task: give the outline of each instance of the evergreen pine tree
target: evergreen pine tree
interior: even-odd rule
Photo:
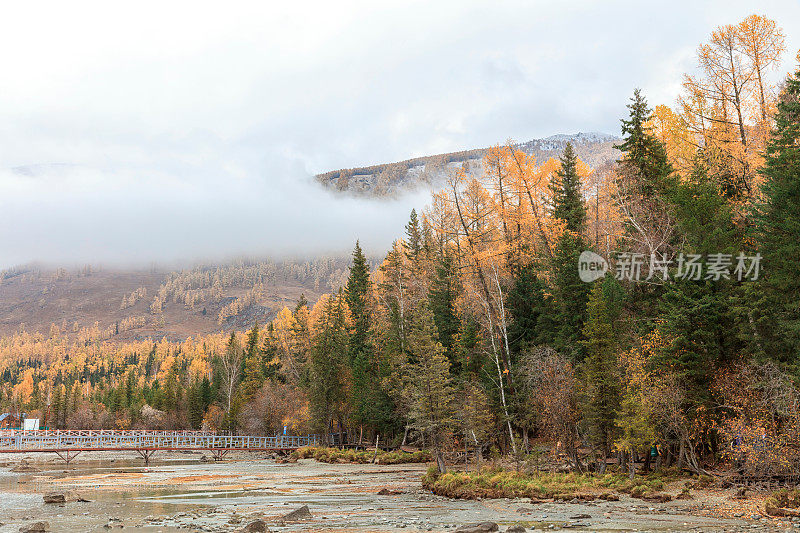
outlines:
[[[297,314],[300,309],[304,307],[308,309],[308,301],[304,294],[305,293],[301,293],[300,297],[299,297],[294,310],[293,314]]]
[[[42,404],[42,398],[40,385],[38,381],[36,381],[33,386],[33,390],[31,395],[30,406],[31,410],[37,410],[41,408]]]
[[[764,179],[762,190],[764,200],[759,205],[754,217],[755,234],[762,259],[763,268],[754,293],[762,292],[763,298],[759,307],[767,308],[758,313],[757,326],[764,350],[771,356],[796,365],[800,357],[800,307],[797,301],[800,294],[800,277],[797,273],[800,252],[800,68],[787,78],[785,87],[780,96],[774,127],[765,157],[765,163],[760,172]]]
[[[641,91],[637,88],[628,106],[630,118],[622,120],[623,142],[615,147],[623,153],[622,164],[635,172],[641,178],[636,181],[639,193],[646,197],[659,193],[669,192],[676,182],[673,170],[668,160],[664,144],[654,136],[648,126],[652,113]]]
[[[373,425],[375,424],[374,402],[377,397],[377,387],[380,380],[376,374],[375,351],[372,339],[372,315],[368,299],[370,288],[369,267],[358,242],[356,242],[349,276],[345,290],[345,297],[352,324],[348,345],[348,358],[352,373],[353,383],[351,390],[351,399],[356,419],[359,423]]]
[[[594,283],[588,303],[588,317],[583,330],[586,356],[582,366],[585,398],[585,415],[592,441],[601,449],[605,457],[609,456],[617,428],[615,422],[620,401],[620,375],[615,348],[614,332],[606,304],[602,280]]]
[[[348,344],[344,303],[344,296],[340,290],[338,295],[329,297],[324,306],[318,329],[310,356],[309,402],[313,418],[321,427],[327,439],[333,421],[342,411],[341,407],[345,399],[345,385],[347,377],[347,360]]]
[[[63,394],[62,385],[58,384],[53,387],[50,408],[50,415],[47,422],[53,429],[61,429],[60,418],[60,414],[63,408]]]
[[[385,341],[386,349],[393,354],[403,354],[407,348],[406,341],[409,319],[411,315],[407,299],[409,281],[405,266],[404,255],[397,243],[393,243],[392,247],[387,254],[384,262],[380,267],[382,278],[379,288],[381,299],[388,308],[388,328]]]
[[[211,404],[214,398],[214,393],[212,389],[211,383],[208,376],[205,376],[201,383],[200,391],[201,401],[202,399],[203,414]]]
[[[568,142],[560,159],[561,167],[556,174],[556,179],[553,179],[550,185],[550,203],[552,216],[565,222],[567,230],[576,234],[583,234],[586,229],[587,216],[581,189],[581,184],[577,169],[577,156],[571,143]]]
[[[72,390],[71,386],[67,385],[64,388],[64,396],[62,404],[62,408],[59,417],[60,423],[60,427],[66,427],[66,421],[70,410],[71,402],[71,396]]]
[[[514,362],[520,352],[530,346],[553,343],[554,321],[555,310],[553,306],[552,298],[547,297],[548,287],[538,276],[534,268],[530,266],[523,266],[514,270],[513,283],[507,294],[506,308],[512,319],[508,328],[509,344]]]
[[[670,341],[659,358],[659,363],[678,372],[684,384],[693,392],[692,397],[697,405],[708,401],[710,388],[717,369],[739,349],[735,336],[727,333],[735,331],[731,318],[732,284],[730,280],[680,279],[672,279],[660,292],[657,307],[660,320],[657,326]],[[686,180],[676,185],[671,199],[679,222],[677,227],[683,246],[681,251],[684,255],[695,254],[705,257],[719,253],[734,255],[738,246],[739,238],[733,224],[730,206],[720,193],[718,184],[709,177],[702,151],[697,154],[693,172]]]
[[[243,378],[238,392],[240,401],[244,403],[252,399],[264,382],[263,363],[262,353],[259,344],[259,327],[256,322],[248,334],[245,349]]]
[[[77,411],[79,406],[82,399],[82,395],[80,385],[76,380],[72,389],[70,409],[70,413],[73,413]]]
[[[555,348],[575,360],[581,360],[583,356],[583,349],[580,343],[583,324],[585,320],[589,288],[579,277],[578,258],[588,245],[585,237],[586,225],[586,212],[581,192],[580,179],[577,173],[577,157],[574,152],[572,145],[568,143],[561,158],[561,168],[552,182],[550,187],[551,195],[550,206],[553,216],[563,221],[566,227],[558,240],[553,259],[553,290],[558,307],[555,319],[556,327],[553,343]]]
[[[435,275],[430,283],[428,299],[438,333],[438,339],[444,348],[449,361],[454,372],[458,374],[459,368],[458,360],[454,344],[460,327],[460,322],[455,310],[455,302],[457,295],[455,284],[456,280],[452,258],[446,254],[438,257],[435,268]]]
[[[450,373],[450,365],[443,347],[439,341],[431,310],[423,301],[415,314],[409,338],[409,346],[413,361],[410,367],[413,388],[411,417],[417,429],[428,435],[435,455],[439,472],[444,473],[446,469],[442,455],[442,450],[445,434],[454,421],[453,398],[454,393]]]
[[[371,313],[368,300],[368,293],[370,288],[369,267],[358,242],[356,241],[350,273],[345,289],[345,296],[353,326],[349,341],[348,354],[352,365],[365,365],[370,347]]]
[[[194,429],[200,429],[202,425],[205,409],[203,405],[203,397],[202,382],[196,379],[191,385],[188,392],[188,419],[190,426]]]
[[[622,120],[623,143],[615,147],[623,153],[617,165],[617,189],[618,205],[623,213],[624,230],[629,243],[633,243],[634,249],[624,250],[631,253],[643,253],[646,261],[653,254],[668,253],[676,244],[671,229],[670,219],[674,219],[672,199],[678,180],[668,159],[665,146],[653,133],[650,126],[652,112],[640,90],[636,89],[629,105],[629,117]],[[629,301],[634,308],[632,312],[642,318],[636,325],[643,332],[652,328],[662,290],[658,284],[635,283],[632,288],[632,296]]]
[[[415,209],[411,210],[410,219],[405,228],[406,236],[404,244],[407,258],[414,264],[419,261],[423,244],[423,239],[417,214]]]

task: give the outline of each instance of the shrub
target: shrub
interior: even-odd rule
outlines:
[[[800,516],[800,511],[796,510],[800,507],[800,489],[791,490],[787,489],[783,489],[773,493],[765,502],[765,509],[766,513],[772,516]]]
[[[292,459],[312,458],[319,462],[330,463],[347,463],[362,464],[372,462],[374,457],[377,464],[396,464],[419,463],[430,461],[430,455],[424,451],[419,451],[412,453],[408,453],[400,451],[380,452],[376,457],[374,451],[365,450],[359,451],[351,449],[343,449],[323,447],[302,447],[294,451],[291,456]]]
[[[477,472],[449,472],[438,476],[431,468],[423,478],[423,487],[439,495],[463,499],[514,497],[551,498],[560,500],[583,499],[617,499],[614,495],[605,489],[631,494],[635,497],[645,497],[652,498],[659,495],[658,491],[663,489],[664,483],[663,479],[636,476],[632,482],[625,474],[606,474],[602,475],[571,473],[552,473],[524,474],[492,467],[486,467]]]

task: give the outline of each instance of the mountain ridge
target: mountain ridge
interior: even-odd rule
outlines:
[[[315,179],[323,188],[350,196],[373,197],[393,197],[425,187],[435,189],[443,183],[449,171],[460,166],[471,174],[479,173],[482,159],[489,148],[477,148],[467,150],[416,157],[397,162],[334,170],[315,175]],[[618,159],[620,153],[614,146],[621,141],[620,137],[601,132],[580,132],[573,134],[558,134],[514,144],[514,146],[542,162],[561,153],[568,142],[572,143],[580,159],[593,168]]]

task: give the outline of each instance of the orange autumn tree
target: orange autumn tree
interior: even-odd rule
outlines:
[[[759,179],[756,170],[761,164],[761,155],[768,139],[771,113],[775,105],[776,85],[768,80],[767,73],[779,65],[780,56],[784,49],[783,31],[772,20],[752,14],[737,25],[722,25],[714,31],[707,42],[697,49],[699,73],[684,77],[682,94],[678,102],[678,113],[690,135],[685,140],[697,148],[701,148],[716,174],[722,176],[724,193],[740,202],[748,201],[758,194]],[[673,153],[682,153],[682,149],[673,148]],[[685,166],[678,164],[680,170]]]
[[[733,365],[719,373],[714,383],[714,395],[718,400],[716,407],[719,417],[715,419],[714,429],[721,435],[722,444],[721,455],[742,474],[760,477],[793,473],[800,467],[800,397],[791,377],[772,362],[752,363]]]

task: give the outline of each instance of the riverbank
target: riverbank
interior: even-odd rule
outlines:
[[[48,521],[51,531],[106,531],[112,529],[147,531],[237,531],[261,519],[273,532],[314,531],[352,532],[453,531],[466,524],[489,521],[497,523],[501,532],[513,526],[536,530],[613,531],[785,531],[792,522],[760,518],[762,500],[757,497],[733,505],[733,492],[711,489],[695,490],[691,501],[649,502],[623,494],[618,501],[593,500],[547,501],[532,502],[529,497],[458,500],[430,493],[420,483],[427,470],[427,464],[378,465],[374,464],[327,464],[308,459],[282,464],[264,456],[233,454],[223,463],[202,463],[200,454],[164,453],[149,467],[123,453],[106,456],[88,452],[66,467],[51,455],[28,453],[28,463],[36,471],[15,473],[10,471],[23,457],[18,458],[0,470],[0,532],[17,532],[23,526],[38,520]],[[311,515],[296,521],[280,520],[283,515],[307,505]],[[43,504],[43,495],[54,492],[70,495],[64,504]]]

